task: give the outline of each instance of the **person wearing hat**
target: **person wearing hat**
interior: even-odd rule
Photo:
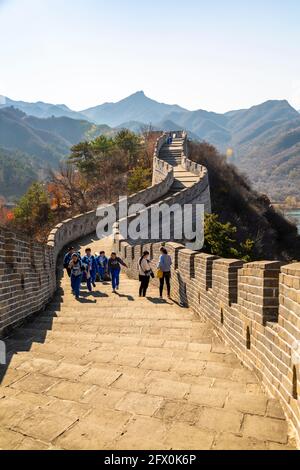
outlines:
[[[72,257],[72,256],[75,251],[73,247],[69,247],[67,252],[65,256],[64,257],[63,265],[67,272],[69,277],[71,277],[71,269],[69,267]]]
[[[82,274],[84,269],[83,265],[80,259],[79,258],[78,253],[73,253],[71,261],[69,265],[69,267],[71,274],[71,284],[72,292],[74,293],[76,300],[79,300],[80,296],[80,291],[82,278]]]

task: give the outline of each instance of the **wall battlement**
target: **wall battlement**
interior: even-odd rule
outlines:
[[[182,245],[175,243],[167,243],[166,246],[173,259],[172,280],[172,298],[182,306],[192,308],[202,320],[212,323],[219,336],[229,344],[244,364],[255,372],[266,389],[275,397],[280,399],[286,414],[291,420],[299,438],[300,432],[300,263],[283,266],[280,262],[256,262],[247,264],[239,260],[221,259],[215,256],[188,250]],[[151,253],[154,267],[158,262],[161,243],[140,245],[132,247],[127,240],[119,240],[117,235],[115,242],[115,248],[120,251],[129,267],[128,276],[138,279],[138,258],[145,249]],[[298,344],[298,360],[295,348]]]
[[[56,266],[54,256],[54,252],[52,248],[42,244],[36,243],[20,234],[12,232],[0,227],[0,337],[4,335],[10,327],[14,327],[23,322],[25,318],[43,309],[53,296],[57,288]]]

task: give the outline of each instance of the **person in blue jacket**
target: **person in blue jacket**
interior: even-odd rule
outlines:
[[[76,300],[79,300],[80,296],[80,290],[82,278],[82,274],[84,270],[83,264],[79,258],[77,253],[73,253],[71,260],[69,264],[69,268],[71,273],[71,285],[72,291],[75,296]]]
[[[87,266],[86,267],[86,275],[87,287],[90,293],[91,291],[92,293],[92,285],[95,289],[96,285],[96,282],[95,284],[97,271],[97,266],[95,257],[93,256],[90,248],[87,248],[85,252],[86,254],[82,259],[82,263]]]
[[[108,259],[106,256],[104,251],[101,251],[100,254],[101,255],[96,258],[98,272],[100,279],[101,282],[105,281],[105,274],[107,273],[108,267]]]
[[[66,269],[67,272],[69,277],[71,277],[71,269],[69,267],[70,263],[72,259],[72,256],[75,251],[73,247],[69,247],[71,248],[68,248],[68,251],[64,257],[63,263],[64,269]]]
[[[173,141],[173,139],[172,134],[169,134],[167,141],[167,145],[172,145]]]
[[[127,268],[127,266],[121,258],[117,256],[117,254],[113,252],[110,257],[108,261],[108,269],[112,279],[112,283],[113,293],[115,294],[118,289],[119,291],[120,278],[121,266],[123,266]]]

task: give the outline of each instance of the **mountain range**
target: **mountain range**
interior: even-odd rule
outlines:
[[[67,117],[50,117],[42,119],[34,116],[29,116],[19,109],[12,107],[0,109],[0,195],[9,198],[22,195],[33,181],[37,179],[43,179],[47,175],[49,168],[57,168],[59,164],[70,152],[70,148],[75,144],[83,140],[90,140],[101,134],[112,134],[113,130],[107,126],[99,126],[87,121],[74,119]]]
[[[75,111],[73,111],[64,104],[59,105],[55,105],[42,102],[30,103],[22,101],[16,101],[4,96],[0,96],[0,109],[8,107],[14,107],[20,110],[29,115],[34,116],[39,118],[58,117],[67,117],[75,119],[81,119],[86,120],[86,116],[82,115]]]
[[[98,135],[111,132],[111,129],[107,126],[98,126],[86,121],[75,120],[68,117],[54,117],[42,119],[34,116],[29,116],[18,109],[12,107],[0,109],[0,146],[10,150],[19,150],[26,153],[51,166],[57,165],[61,159],[65,157],[69,152],[71,146],[82,140],[88,140],[93,138]]]
[[[147,97],[144,92],[140,91],[116,103],[107,103],[77,112],[64,105],[53,105],[41,102],[37,103],[28,103],[0,97],[0,146],[10,150],[14,148],[35,156],[50,164],[56,163],[67,154],[71,145],[83,139],[91,138],[99,133],[115,132],[112,128],[128,128],[136,132],[150,124],[156,129],[167,130],[186,129],[192,139],[204,140],[217,147],[220,152],[227,153],[233,163],[246,173],[259,191],[266,193],[276,200],[292,195],[300,195],[300,114],[286,101],[273,100],[245,109],[232,111],[222,114],[202,110],[190,111],[179,106],[160,103]]]

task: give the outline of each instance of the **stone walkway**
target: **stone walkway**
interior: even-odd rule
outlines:
[[[288,428],[279,404],[262,392],[255,376],[241,365],[231,350],[220,343],[209,326],[200,322],[193,313],[170,302],[157,300],[157,289],[151,287],[148,300],[137,298],[138,283],[123,276],[119,295],[112,294],[110,285],[98,284],[96,292],[90,296],[85,290],[82,302],[76,303],[71,295],[68,279],[63,278],[61,292],[45,312],[18,330],[7,341],[9,364],[7,368],[0,366],[0,449],[202,449],[290,449],[292,445],[288,438]],[[95,252],[104,246],[109,254],[111,247],[109,241],[93,242],[85,240],[85,244],[90,244]]]

